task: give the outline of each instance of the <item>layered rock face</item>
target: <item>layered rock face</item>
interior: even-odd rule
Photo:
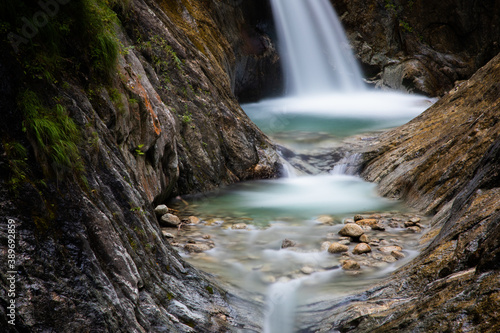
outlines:
[[[15,220],[17,237],[16,288],[16,326],[8,325],[5,310],[9,301],[3,292],[1,298],[0,326],[15,331],[166,332],[224,332],[245,322],[229,304],[230,297],[201,274],[185,263],[162,237],[152,206],[175,195],[207,191],[222,185],[245,179],[273,177],[278,169],[278,157],[271,143],[248,119],[232,94],[239,61],[236,57],[247,44],[241,42],[247,24],[241,8],[232,3],[217,1],[169,1],[131,0],[119,15],[121,25],[116,28],[120,46],[116,70],[109,83],[97,83],[83,73],[64,73],[47,84],[30,87],[36,92],[55,100],[64,107],[81,132],[79,147],[84,177],[62,177],[73,172],[56,163],[49,164],[35,148],[37,144],[33,136],[26,136],[18,94],[24,89],[22,71],[9,44],[2,38],[0,69],[2,73],[2,134],[1,167],[0,214],[2,229],[0,235],[2,258],[7,258],[7,220]],[[6,142],[14,138],[27,148],[26,159],[10,155]],[[8,168],[16,163],[29,167],[15,183]],[[1,279],[2,290],[7,290],[7,280]],[[2,274],[7,270],[2,259]]]
[[[431,96],[440,96],[453,87],[455,81],[467,79],[479,68],[500,51],[500,5],[498,1],[490,0],[480,2],[469,0],[465,1],[451,0],[438,1],[426,0],[407,1],[393,0],[371,0],[367,1],[353,0],[331,0],[345,27],[354,49],[361,61],[367,78],[373,78],[372,82],[378,86],[425,94]]]
[[[311,315],[304,327],[305,332],[335,328],[343,332],[383,332],[394,331],[417,332],[497,332],[500,328],[500,292],[499,288],[500,274],[500,85],[500,53],[470,79],[457,86],[431,108],[409,123],[382,135],[376,143],[366,149],[363,175],[366,179],[379,183],[379,190],[383,195],[404,200],[411,206],[434,215],[431,228],[422,241],[432,241],[417,258],[385,281],[361,295],[355,296],[341,303],[311,305],[306,311],[313,311],[319,316]]]

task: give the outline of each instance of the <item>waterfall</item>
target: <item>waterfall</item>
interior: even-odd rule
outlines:
[[[351,50],[340,22],[334,10],[328,0],[271,0],[275,20],[280,44],[280,52],[283,56],[284,70],[286,80],[287,94],[300,96],[337,91],[351,92],[365,90],[361,72]]]

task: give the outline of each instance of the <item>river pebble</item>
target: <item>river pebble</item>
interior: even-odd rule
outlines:
[[[346,245],[341,244],[337,242],[334,242],[329,246],[328,251],[330,253],[338,253],[347,252],[349,249],[350,248]]]
[[[160,220],[160,225],[166,227],[178,227],[181,223],[180,219],[175,215],[168,213],[162,216]]]
[[[363,234],[365,232],[364,231],[359,225],[349,223],[351,224],[346,224],[339,232],[340,235],[345,236],[357,238]]]
[[[353,260],[346,260],[342,262],[342,269],[347,270],[359,270],[360,268],[360,266],[358,262]]]
[[[360,243],[356,245],[356,246],[353,250],[353,254],[359,254],[368,253],[372,251],[370,246],[368,244],[364,243]]]

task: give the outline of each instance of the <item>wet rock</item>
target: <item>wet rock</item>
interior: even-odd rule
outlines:
[[[382,261],[389,263],[392,263],[398,260],[393,256],[391,255],[385,255],[384,257],[383,255]]]
[[[326,241],[322,243],[320,249],[322,251],[327,251],[332,243],[328,241]]]
[[[171,233],[170,233],[167,231],[166,230],[162,230],[162,235],[166,238],[168,238],[171,239],[176,237]]]
[[[175,215],[168,213],[164,215],[163,215],[160,220],[160,225],[164,227],[178,227],[181,223],[180,219]]]
[[[314,273],[315,270],[311,267],[309,266],[305,266],[301,268],[300,271],[304,274],[308,275]]]
[[[326,215],[323,215],[316,218],[316,219],[319,223],[326,224],[330,224],[334,223],[334,219],[330,216]]]
[[[282,242],[281,247],[282,249],[286,248],[295,247],[297,243],[295,241],[288,239],[284,239]]]
[[[338,243],[343,245],[347,245],[351,244],[352,241],[347,239],[341,239],[343,240],[339,240]]]
[[[201,237],[204,239],[211,239],[211,235],[207,234],[206,234]]]
[[[231,229],[236,230],[240,230],[247,229],[247,225],[244,223],[236,223],[238,224],[233,224],[231,227]]]
[[[394,228],[400,228],[401,226],[399,222],[394,221],[390,221],[388,224],[389,227]]]
[[[378,223],[370,226],[372,230],[379,231],[384,231],[386,230],[384,226],[382,224]]]
[[[364,243],[358,243],[353,250],[353,254],[361,254],[368,253],[372,251],[370,246],[368,244]]]
[[[350,224],[345,225],[339,232],[340,235],[345,236],[357,238],[361,236],[364,232],[364,231],[359,225],[350,223]]]
[[[365,234],[364,234],[360,236],[359,241],[365,243],[370,243],[370,238]]]
[[[414,226],[415,226],[416,223],[409,221],[405,222],[404,223],[404,227],[407,228]]]
[[[397,259],[401,259],[405,258],[405,256],[403,252],[399,251],[392,251],[391,254],[393,256]]]
[[[361,215],[355,215],[353,219],[354,219],[355,223],[356,222],[360,220],[362,220],[365,218]]]
[[[421,233],[421,231],[422,231],[420,227],[416,226],[410,226],[412,227],[407,227],[409,228],[405,229],[413,233]]]
[[[399,246],[395,246],[396,245],[392,246],[384,246],[379,248],[379,251],[385,254],[391,254],[391,252],[396,251],[400,251],[403,249]]]
[[[156,216],[160,218],[164,215],[168,213],[168,211],[169,211],[167,206],[162,204],[163,205],[158,205],[154,210]]]
[[[372,226],[378,223],[378,220],[376,219],[362,219],[360,220],[356,220],[356,222],[355,223],[362,226]]]
[[[194,244],[188,244],[184,245],[184,248],[187,252],[192,253],[201,253],[210,250],[211,248],[209,245],[205,244],[196,243]]]
[[[200,223],[201,221],[198,217],[194,216],[190,216],[184,219],[183,220],[184,223],[189,224],[195,225]]]
[[[347,219],[344,219],[343,223],[346,224],[351,223],[355,223],[354,219],[349,218],[345,218]]]
[[[409,222],[416,224],[420,222],[421,222],[421,218],[417,217],[414,217],[410,219]]]
[[[328,249],[328,252],[333,253],[338,253],[347,252],[349,249],[350,248],[346,245],[341,244],[336,242],[335,242],[331,244]]]
[[[357,261],[351,260],[346,260],[342,262],[342,269],[347,270],[358,270],[360,269],[360,265]]]

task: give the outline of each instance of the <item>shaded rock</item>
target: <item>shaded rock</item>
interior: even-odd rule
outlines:
[[[353,240],[343,239],[341,240],[339,240],[338,243],[344,245],[349,245],[352,241]]]
[[[364,231],[359,225],[350,223],[350,224],[345,225],[339,232],[340,235],[345,236],[357,238],[361,236],[364,232]]]
[[[342,262],[342,269],[347,270],[359,270],[360,268],[360,264],[357,262],[353,260],[346,260]]]
[[[315,270],[312,267],[308,266],[304,266],[299,270],[303,273],[308,275],[314,273]]]
[[[177,227],[181,224],[181,220],[175,215],[168,213],[164,215],[163,215],[160,220],[160,225],[166,227]]]
[[[328,252],[333,253],[338,253],[347,252],[349,249],[350,248],[346,245],[341,244],[336,242],[335,242],[331,244],[328,249]]]
[[[282,242],[281,247],[282,249],[287,248],[293,247],[296,246],[297,243],[295,241],[287,239],[284,239]]]
[[[354,220],[356,222],[360,220],[362,220],[365,218],[361,215],[354,215],[353,221]]]
[[[162,235],[166,238],[168,238],[171,239],[176,237],[171,233],[170,233],[167,231],[166,230],[162,230]]]
[[[211,247],[210,246],[206,244],[195,243],[193,244],[188,244],[184,245],[184,248],[187,252],[192,253],[199,253],[207,251],[211,249]]]
[[[372,251],[370,246],[368,244],[364,243],[358,243],[353,250],[353,254],[359,254],[368,253]]]
[[[168,207],[165,205],[158,205],[154,210],[156,216],[160,218],[162,216],[168,213]]]
[[[378,223],[370,226],[372,230],[381,231],[385,231],[385,227],[382,224]]]

